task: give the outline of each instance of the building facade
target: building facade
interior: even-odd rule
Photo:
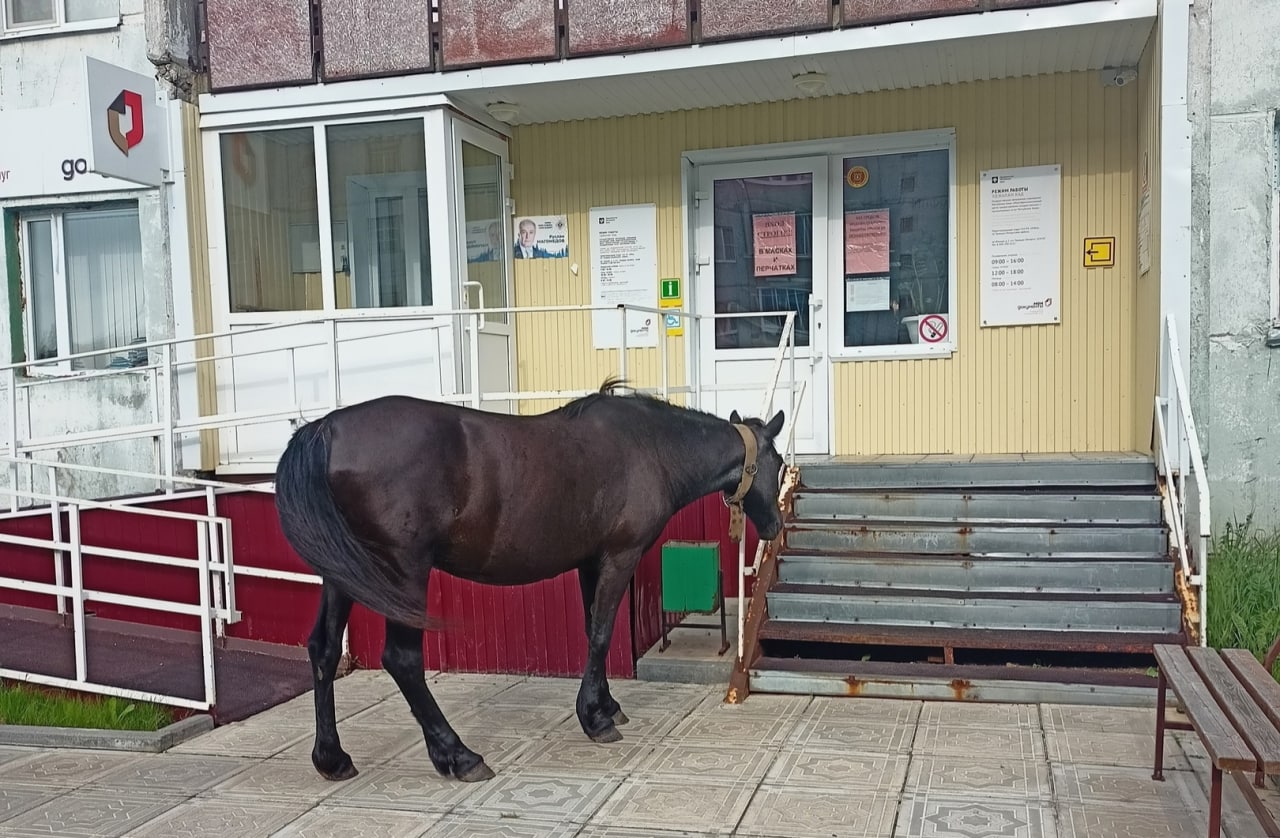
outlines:
[[[1280,9],[1271,3],[1200,0],[1194,6],[1189,63],[1195,125],[1192,177],[1194,245],[1193,249],[1192,386],[1196,419],[1200,423],[1211,488],[1215,531],[1232,521],[1270,527],[1280,525],[1280,334],[1280,227],[1277,114],[1280,110],[1280,57],[1273,46],[1280,35]]]
[[[1163,237],[1162,168],[1185,165],[1165,152],[1161,4],[1151,0],[1110,3],[941,3],[919,12],[867,1],[736,12],[732,3],[631,3],[621,22],[612,3],[516,3],[506,16],[442,0],[435,20],[391,3],[370,19],[335,1],[312,22],[307,3],[280,3],[279,17],[243,15],[235,0],[209,2],[210,92],[200,99],[210,263],[208,289],[216,329],[246,329],[227,352],[256,351],[253,362],[228,361],[216,374],[218,411],[263,410],[291,385],[301,401],[401,385],[430,396],[466,387],[474,366],[488,391],[554,392],[594,386],[617,366],[622,339],[613,314],[564,310],[625,300],[656,307],[669,287],[672,304],[700,319],[675,326],[629,321],[626,368],[637,384],[701,390],[704,408],[755,413],[784,323],[773,311],[795,311],[796,382],[805,388],[794,419],[797,453],[814,456],[1150,451],[1160,313],[1186,317],[1188,289],[1161,273],[1177,243]],[[280,329],[281,323],[336,314],[403,315],[477,307],[556,308],[487,317],[474,365],[465,321],[425,327],[420,341],[375,335],[405,332],[405,324],[363,322],[361,342],[344,342],[338,376],[327,377],[322,323]],[[251,471],[272,460],[288,430],[283,421],[222,437],[207,466]],[[632,241],[635,271],[611,263],[605,234]],[[371,47],[393,27],[411,48],[373,58]],[[522,230],[553,248],[522,259]],[[270,58],[236,48],[247,39],[271,45]],[[510,409],[543,410],[549,401],[522,401]]]
[[[0,296],[0,360],[6,405],[3,422],[8,451],[22,450],[36,457],[137,471],[157,471],[160,461],[152,439],[133,438],[76,446],[74,436],[155,422],[161,400],[156,398],[156,378],[148,369],[155,357],[142,343],[169,339],[190,315],[183,114],[194,115],[194,108],[174,96],[189,93],[193,76],[188,61],[192,30],[180,4],[137,0],[48,1],[5,5],[0,12],[0,205],[4,236],[0,238],[0,263],[5,266],[6,293]],[[94,166],[90,135],[97,129],[117,131],[125,154],[158,144],[166,168],[153,185],[100,174]],[[118,112],[89,107],[89,60],[151,78]],[[75,496],[99,497],[138,490],[144,483],[101,475],[69,473],[62,489]]]

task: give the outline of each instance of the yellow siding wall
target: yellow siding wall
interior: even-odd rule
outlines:
[[[186,208],[190,263],[194,330],[197,335],[214,333],[207,227],[207,215],[202,143],[203,137],[199,129],[199,111],[195,105],[185,101],[181,103],[182,119],[182,137],[187,179],[187,197]],[[197,364],[197,384],[198,406],[201,417],[217,413],[217,396],[214,363]],[[212,470],[217,466],[218,432],[213,430],[200,432],[201,469]],[[213,341],[198,341],[195,350],[196,358],[211,357],[216,353]]]
[[[1150,242],[1151,259],[1149,273],[1138,276],[1137,244],[1132,249],[1132,264],[1136,281],[1134,379],[1134,448],[1149,453],[1152,447],[1153,406],[1157,377],[1160,313],[1161,309],[1160,210],[1161,183],[1160,178],[1160,121],[1161,55],[1160,42],[1163,17],[1159,17],[1139,63],[1138,98],[1138,131],[1139,149],[1138,166],[1142,167],[1143,153],[1147,155],[1147,169],[1150,180],[1151,229]]]
[[[1135,446],[1135,233],[1138,85],[1103,89],[1093,72],[633,117],[517,127],[513,138],[514,194],[518,214],[569,214],[571,259],[516,263],[514,279],[517,306],[590,303],[586,223],[590,206],[656,202],[660,276],[684,276],[680,153],[689,150],[947,127],[957,131],[958,239],[957,353],[950,359],[838,362],[834,374],[836,454],[1012,452],[1129,450]],[[1060,326],[979,329],[978,175],[981,169],[1050,163],[1063,166],[1063,321]],[[518,324],[519,389],[596,385],[615,365],[615,352],[590,352],[590,321],[583,315],[524,316]],[[1115,269],[1081,268],[1083,236],[1116,235],[1118,255]],[[657,384],[657,351],[640,349],[629,356],[629,372],[644,385]],[[685,352],[680,340],[669,341],[672,381]]]

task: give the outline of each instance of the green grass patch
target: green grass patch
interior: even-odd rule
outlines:
[[[174,710],[164,706],[110,696],[77,693],[63,690],[49,689],[12,681],[0,681],[0,724],[140,731],[156,731],[172,723],[175,719]]]
[[[1207,644],[1215,648],[1247,648],[1260,660],[1280,631],[1280,527],[1269,532],[1253,528],[1251,517],[1242,524],[1235,522],[1228,524],[1211,549],[1208,564]],[[1279,663],[1272,674],[1278,678]]]

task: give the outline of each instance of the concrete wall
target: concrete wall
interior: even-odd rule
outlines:
[[[1280,348],[1267,348],[1267,335],[1273,332],[1274,258],[1277,110],[1280,106],[1280,4],[1272,0],[1196,0],[1190,36],[1190,104],[1195,123],[1193,170],[1192,268],[1193,280],[1191,346],[1193,407],[1207,461],[1215,532],[1228,522],[1251,515],[1258,526],[1280,525]]]
[[[6,39],[0,49],[0,133],[18,142],[59,144],[58,155],[81,156],[88,143],[87,136],[38,137],[22,131],[25,110],[82,105],[85,95],[84,55],[91,56],[149,76],[158,76],[157,91],[182,94],[192,85],[186,63],[190,50],[190,5],[176,0],[120,0],[120,24],[81,32],[60,32]],[[21,260],[11,251],[19,245],[15,226],[22,211],[124,198],[138,202],[144,273],[146,334],[151,341],[174,336],[174,254],[180,271],[190,271],[186,253],[170,254],[170,224],[185,224],[185,207],[172,202],[169,188],[142,188],[135,184],[87,175],[69,181],[47,176],[43,193],[0,183],[0,216],[11,229],[0,237],[0,257],[5,293],[0,293],[0,365],[23,360],[23,307],[30,296]],[[154,385],[145,374],[123,373],[107,377],[69,377],[18,390],[19,439],[54,437],[61,434],[154,421]],[[150,440],[70,448],[40,455],[52,459],[134,471],[153,471],[159,467]],[[135,481],[83,474],[60,487],[81,498],[125,494],[144,489]],[[4,391],[1,448],[8,449],[9,394]],[[22,166],[40,165],[27,149],[11,149]],[[0,484],[8,484],[9,471],[0,467]],[[184,148],[180,136],[173,146],[179,156]],[[190,309],[189,298],[177,303]],[[163,124],[148,129],[164,131]]]

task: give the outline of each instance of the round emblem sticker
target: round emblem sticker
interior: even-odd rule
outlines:
[[[864,166],[858,165],[850,168],[846,176],[847,183],[853,188],[861,188],[866,185],[869,178],[869,172]]]

